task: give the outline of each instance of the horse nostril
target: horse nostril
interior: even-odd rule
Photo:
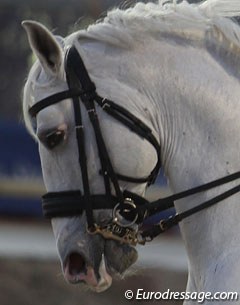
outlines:
[[[81,273],[85,273],[85,275],[87,271],[86,264],[85,260],[81,254],[74,252],[75,253],[71,253],[68,258],[68,270],[69,274],[73,276],[75,275],[79,275]]]

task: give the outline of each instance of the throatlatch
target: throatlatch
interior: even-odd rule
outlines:
[[[48,193],[42,197],[43,215],[48,218],[59,217],[69,217],[82,214],[85,210],[87,219],[88,231],[91,234],[100,234],[105,238],[114,239],[120,242],[133,245],[140,244],[145,244],[146,241],[150,241],[155,237],[178,223],[185,218],[217,203],[240,191],[239,185],[220,195],[212,199],[182,213],[161,221],[145,231],[139,231],[136,225],[142,224],[145,219],[155,214],[174,206],[174,201],[187,197],[200,192],[205,191],[240,178],[240,172],[225,177],[200,186],[165,198],[159,199],[153,202],[148,202],[146,199],[128,191],[122,191],[119,185],[119,180],[123,180],[128,182],[153,184],[161,167],[160,146],[149,127],[126,109],[110,100],[101,97],[97,94],[95,85],[90,78],[81,57],[73,45],[66,53],[65,60],[65,69],[67,81],[69,89],[65,91],[54,94],[38,102],[29,109],[29,114],[34,118],[42,109],[66,99],[72,99],[74,110],[75,126],[78,149],[79,161],[83,184],[83,195],[80,190]],[[109,156],[101,130],[96,109],[96,105],[100,106],[102,110],[127,127],[132,131],[152,144],[156,151],[158,159],[154,168],[148,177],[137,178],[125,176],[115,172]],[[101,167],[99,174],[104,178],[105,194],[91,194],[89,183],[84,128],[82,121],[81,108],[82,103],[86,109],[94,131]],[[102,227],[95,223],[93,211],[98,209],[111,209],[113,213],[112,221],[106,226]],[[112,185],[116,194],[113,196],[111,190]]]

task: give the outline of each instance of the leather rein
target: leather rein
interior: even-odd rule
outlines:
[[[65,68],[68,90],[54,94],[37,102],[29,110],[30,116],[34,118],[42,109],[66,99],[72,99],[74,111],[75,126],[78,149],[79,161],[83,184],[83,195],[80,190],[53,192],[48,193],[42,196],[42,206],[44,216],[48,218],[61,217],[70,217],[80,215],[85,211],[87,220],[87,231],[91,234],[100,234],[107,239],[113,239],[123,243],[134,245],[139,244],[144,244],[177,224],[184,219],[227,198],[240,191],[240,184],[225,192],[186,211],[162,220],[148,229],[141,231],[138,228],[146,219],[155,214],[173,207],[175,201],[219,186],[230,182],[240,178],[240,172],[235,173],[188,190],[151,202],[136,194],[128,191],[122,191],[119,185],[119,180],[136,183],[146,183],[149,185],[155,181],[161,166],[161,147],[148,126],[124,108],[107,99],[101,97],[97,94],[95,85],[91,80],[81,57],[76,48],[73,46],[67,50],[65,58]],[[152,144],[156,151],[158,160],[154,168],[148,177],[137,178],[121,175],[115,172],[105,144],[104,138],[102,134],[96,110],[96,106],[102,107],[101,109],[135,133]],[[99,174],[103,177],[105,189],[105,194],[91,194],[89,183],[84,128],[82,121],[81,108],[82,103],[86,109],[94,131],[101,167]],[[102,226],[95,223],[93,211],[100,209],[109,209],[113,210],[112,219],[106,226]],[[116,194],[113,196],[111,190],[111,185]]]

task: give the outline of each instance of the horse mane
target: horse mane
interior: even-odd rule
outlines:
[[[205,45],[208,43],[215,45],[217,49],[223,49],[231,52],[231,56],[240,57],[240,27],[232,20],[228,17],[240,16],[240,0],[210,0],[204,1],[199,4],[190,4],[186,1],[179,2],[176,0],[161,0],[157,3],[152,2],[145,4],[140,2],[128,9],[124,10],[116,8],[109,12],[105,18],[90,26],[85,30],[78,31],[65,38],[65,45],[74,44],[78,44],[85,39],[95,40],[121,48],[131,49],[140,42],[144,41],[149,37],[155,37],[157,33],[159,38],[173,35],[175,37],[180,37],[198,43]],[[23,110],[25,123],[27,128],[34,138],[35,136],[33,129],[31,120],[28,114],[29,103],[34,103],[28,99],[32,97],[32,85],[36,83],[36,76],[39,75],[39,63],[36,61],[30,72],[24,89],[23,104]]]
[[[124,48],[130,48],[135,46],[136,38],[141,37],[146,39],[146,35],[163,34],[170,34],[194,41],[204,41],[206,39],[214,39],[216,44],[223,44],[225,41],[229,48],[233,48],[240,53],[240,28],[235,22],[228,17],[240,16],[240,1],[236,0],[210,0],[204,1],[199,4],[190,4],[185,0],[179,3],[175,0],[165,1],[167,0],[161,0],[157,3],[151,2],[146,4],[141,2],[126,10],[123,10],[118,8],[108,12],[107,16],[102,20],[90,26],[86,30],[78,32],[78,39],[85,38],[94,39]]]

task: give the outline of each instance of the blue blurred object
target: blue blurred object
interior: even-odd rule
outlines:
[[[15,122],[0,120],[0,137],[1,141],[0,158],[0,179],[7,179],[11,184],[11,179],[15,181],[28,178],[32,180],[41,177],[41,168],[37,145],[27,132],[23,124],[19,124]],[[25,198],[21,195],[19,197],[10,193],[8,194],[0,192],[0,215],[13,216],[27,216],[42,217],[40,199],[36,198],[36,195],[29,198],[29,196]]]
[[[30,198],[32,199],[26,198],[16,198],[9,196],[1,196],[0,194],[0,215],[5,216],[10,216],[31,217],[35,217],[39,218],[40,216],[42,219],[42,210],[40,201],[40,197],[39,199]]]
[[[27,132],[23,124],[19,124],[15,122],[0,120],[0,137],[1,141],[0,158],[0,175],[13,176],[24,176],[28,175],[31,176],[35,175],[41,176],[41,169],[40,162],[37,145]]]

